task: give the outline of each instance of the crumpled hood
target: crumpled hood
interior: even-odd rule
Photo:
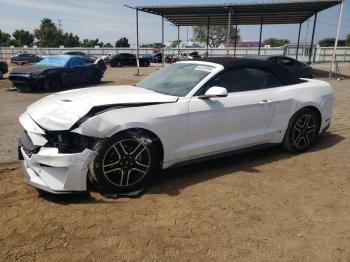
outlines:
[[[49,69],[57,68],[59,67],[44,65],[33,65],[31,66],[22,66],[13,68],[10,74],[39,74]]]
[[[93,107],[109,105],[113,106],[118,105],[154,103],[165,103],[176,102],[178,97],[166,95],[142,88],[126,85],[120,86],[102,86],[87,88],[76,89],[53,94],[39,100],[28,107],[27,112],[37,124],[46,130],[54,131],[69,130],[78,120],[89,112]]]

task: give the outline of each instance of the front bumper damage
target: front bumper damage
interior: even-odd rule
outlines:
[[[49,192],[58,194],[85,191],[87,190],[87,175],[89,166],[91,162],[96,155],[94,151],[87,149],[80,153],[70,154],[59,154],[57,148],[48,148],[42,147],[37,154],[33,154],[29,158],[22,146],[20,150],[24,160],[22,163],[23,171],[27,179],[28,184],[35,187]]]
[[[97,153],[87,148],[77,153],[59,153],[59,149],[54,147],[45,147],[46,140],[45,137],[45,131],[38,126],[30,117],[27,113],[26,113],[21,116],[20,121],[25,130],[25,134],[19,141],[19,159],[23,160],[22,164],[24,173],[27,179],[27,183],[32,186],[51,193],[60,194],[85,191],[87,190],[87,176],[89,167]]]

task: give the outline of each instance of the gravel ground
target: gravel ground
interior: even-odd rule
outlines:
[[[320,137],[312,150],[300,155],[289,154],[276,147],[251,153],[214,160],[165,171],[141,197],[109,199],[94,191],[83,195],[61,196],[41,195],[34,189],[26,185],[21,171],[16,160],[16,138],[20,131],[17,118],[26,106],[46,94],[30,94],[4,90],[10,85],[7,80],[0,81],[0,120],[0,153],[3,170],[0,174],[0,222],[3,226],[0,230],[0,261],[47,261],[48,257],[53,261],[79,260],[84,261],[232,261],[350,261],[350,113],[349,109],[350,93],[350,78],[341,81],[331,80],[336,100],[332,125],[328,132]],[[134,77],[135,68],[108,69],[103,84],[114,84],[135,83],[139,77]],[[326,81],[327,72],[318,71],[317,76]],[[341,72],[350,75],[346,65],[341,65]],[[316,65],[318,69],[327,70],[330,65]],[[156,67],[143,69],[144,74],[154,71]]]

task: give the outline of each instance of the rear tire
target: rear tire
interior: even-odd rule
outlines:
[[[283,140],[282,145],[283,148],[291,152],[303,152],[307,150],[313,143],[315,139],[319,132],[320,120],[318,114],[313,110],[309,108],[305,108],[297,112],[291,119]]]
[[[110,64],[111,67],[121,67],[122,65],[123,64],[119,61],[111,61]]]
[[[0,72],[0,79],[3,79],[3,73],[1,69]]]
[[[136,190],[146,186],[156,174],[159,164],[159,153],[156,145],[147,134],[141,133],[129,133],[118,134],[108,139],[96,143],[93,149],[98,153],[90,167],[90,173],[93,179],[101,190],[106,193],[124,193]]]

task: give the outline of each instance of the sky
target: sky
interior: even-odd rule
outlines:
[[[256,2],[259,0],[241,0],[237,1],[223,0],[193,0],[189,1],[173,0],[133,0],[129,1],[109,0],[0,0],[0,29],[5,32],[12,34],[15,29],[23,29],[31,31],[39,27],[41,18],[50,18],[58,25],[58,19],[61,19],[61,25],[64,32],[71,32],[78,35],[82,39],[86,38],[91,39],[99,39],[104,42],[109,42],[113,44],[121,37],[127,37],[132,45],[136,42],[135,15],[135,11],[124,6],[124,4],[131,6],[150,5],[179,4],[191,4],[249,2]],[[161,42],[161,17],[140,12],[139,21],[140,43],[146,43]],[[315,41],[328,37],[335,37],[339,11],[339,5],[319,13],[316,28]],[[297,42],[298,25],[263,25],[262,40],[270,37],[287,38],[293,43]],[[345,0],[340,38],[345,38],[346,34],[350,34],[350,0]],[[243,40],[258,40],[259,36],[259,25],[252,25],[250,26],[239,26],[242,41]],[[303,24],[301,34],[301,43],[310,42],[313,22],[313,17]],[[167,22],[165,24],[165,42],[177,39],[177,28]],[[187,36],[187,29],[190,40],[193,37],[191,28],[182,27],[180,33],[180,38],[186,42]]]

